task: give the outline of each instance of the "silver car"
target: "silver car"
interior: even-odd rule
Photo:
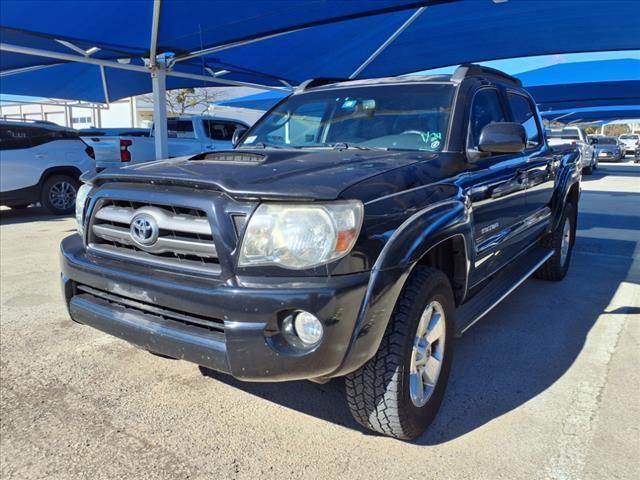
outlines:
[[[625,148],[618,138],[614,137],[600,136],[592,137],[591,140],[595,148],[596,156],[599,161],[621,161],[625,156]]]

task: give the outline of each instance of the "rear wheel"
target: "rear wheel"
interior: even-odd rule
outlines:
[[[575,241],[576,217],[577,213],[573,203],[567,203],[560,222],[552,234],[545,241],[546,245],[553,250],[553,255],[534,273],[534,277],[539,279],[553,281],[559,281],[564,278],[568,270]]]
[[[55,175],[46,179],[43,185],[41,193],[41,204],[49,213],[57,215],[63,215],[72,213],[75,208],[75,203],[76,195],[79,183],[75,178],[65,175]]]
[[[380,433],[402,439],[412,439],[420,435],[434,419],[442,401],[451,365],[454,332],[453,319],[455,306],[449,281],[442,272],[428,267],[418,267],[410,279],[398,302],[376,355],[360,369],[348,375],[345,381],[348,406],[354,418],[365,427]]]
[[[585,175],[591,175],[592,173],[592,166],[590,165],[591,166],[586,166],[582,168],[582,174]]]

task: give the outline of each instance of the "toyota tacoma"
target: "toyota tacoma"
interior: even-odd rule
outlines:
[[[462,65],[451,75],[402,77],[351,81],[316,79],[305,82],[250,129],[237,135],[234,149],[107,170],[85,178],[77,199],[78,233],[65,238],[61,246],[63,291],[71,318],[160,355],[186,360],[246,381],[328,380],[345,376],[347,404],[356,420],[369,429],[404,440],[418,437],[433,420],[442,401],[453,358],[454,340],[530,276],[559,282],[567,273],[575,237],[581,174],[577,150],[553,151],[546,143],[541,118],[532,99],[518,80],[501,72],[476,65]]]

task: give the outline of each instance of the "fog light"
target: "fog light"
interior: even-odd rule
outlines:
[[[309,312],[303,311],[296,313],[294,319],[294,329],[297,336],[305,345],[309,346],[317,344],[322,339],[323,333],[323,328],[319,319]]]

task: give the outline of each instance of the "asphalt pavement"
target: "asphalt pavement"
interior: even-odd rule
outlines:
[[[594,175],[583,178],[577,240],[570,272],[562,283],[528,280],[457,342],[454,364],[444,404],[431,429],[414,443],[407,443],[365,432],[351,419],[343,399],[343,381],[337,380],[324,385],[302,382],[279,384],[244,383],[181,361],[160,358],[69,319],[60,296],[58,250],[60,240],[75,230],[74,219],[47,217],[39,208],[0,212],[0,471],[1,479],[114,479],[118,478],[209,479],[362,479],[640,479],[640,166],[627,163],[602,165]]]

